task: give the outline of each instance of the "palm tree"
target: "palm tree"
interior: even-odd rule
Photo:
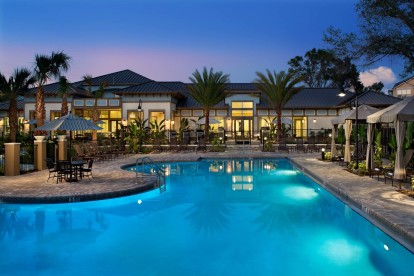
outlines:
[[[277,140],[279,143],[282,131],[281,121],[282,109],[286,104],[293,96],[304,88],[304,86],[295,86],[302,81],[302,77],[297,77],[294,71],[285,72],[283,70],[278,73],[275,70],[273,73],[267,69],[265,74],[260,72],[256,72],[258,79],[255,80],[258,89],[264,93],[266,97],[263,98],[275,109],[277,117]]]
[[[58,97],[59,95],[62,99],[61,114],[61,116],[67,115],[69,113],[68,102],[68,98],[70,86],[70,84],[65,76],[61,76],[59,79],[59,84]]]
[[[223,75],[222,71],[214,72],[212,67],[208,72],[205,66],[201,74],[197,69],[189,79],[193,84],[188,87],[190,91],[191,96],[201,105],[204,110],[205,122],[205,133],[206,141],[209,141],[209,117],[211,108],[212,108],[221,101],[224,100],[227,95],[226,90],[226,86],[229,82],[229,75],[227,74]]]
[[[92,114],[92,118],[94,123],[97,124],[97,123],[99,119],[99,114],[97,106],[98,99],[103,97],[105,90],[108,85],[108,83],[106,82],[102,82],[98,90],[93,92],[94,98],[94,105]],[[97,141],[97,131],[95,130],[93,130],[92,135],[92,141]]]
[[[36,96],[36,105],[35,107],[37,123],[38,126],[42,126],[44,124],[45,114],[45,110],[44,93],[43,86],[49,81],[53,78],[59,77],[63,71],[67,71],[69,68],[69,63],[70,57],[62,52],[52,52],[51,56],[45,55],[36,55],[35,58],[34,74],[38,86]]]
[[[16,142],[16,135],[18,128],[18,118],[17,99],[19,96],[23,96],[25,91],[27,91],[27,88],[35,83],[35,79],[31,76],[31,72],[25,68],[20,69],[16,69],[11,77],[7,80],[5,76],[0,73],[0,88],[2,101],[3,100],[9,101],[9,107],[8,112],[9,120],[10,132],[9,136],[10,142]]]
[[[98,99],[102,97],[104,95],[106,87],[108,86],[108,82],[102,82],[100,85],[99,89],[96,91],[92,92],[91,85],[92,87],[92,79],[93,79],[92,75],[87,74],[82,77],[82,81],[87,84],[88,87],[88,91],[89,95],[94,97],[94,105],[92,115],[92,119],[95,124],[98,122],[99,118],[99,113],[97,107],[97,103]],[[92,141],[97,141],[97,131],[93,129],[92,136]]]

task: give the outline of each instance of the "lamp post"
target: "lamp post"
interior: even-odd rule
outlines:
[[[142,133],[146,130],[143,129],[140,129],[139,132],[139,152],[142,153],[142,147],[144,134]],[[140,114],[141,112],[143,112],[142,105],[142,101],[140,97],[138,104],[137,112],[138,111]],[[143,115],[142,118],[141,117],[141,113],[139,116],[141,119],[143,119]]]
[[[266,135],[263,139],[263,151],[265,151],[265,145],[267,140],[267,136]]]

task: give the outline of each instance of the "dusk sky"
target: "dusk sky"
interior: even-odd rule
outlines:
[[[230,74],[231,82],[252,82],[256,77],[255,72],[269,69],[278,71],[287,69],[289,60],[297,55],[302,55],[313,48],[322,48],[326,46],[322,39],[323,33],[330,25],[346,31],[357,31],[358,19],[355,10],[355,0],[134,0],[0,0],[0,71],[7,76],[11,74],[15,68],[24,66],[32,69],[35,54],[49,54],[53,51],[63,51],[71,57],[71,67],[67,74],[69,81],[79,81],[84,74],[97,76],[128,69],[157,81],[178,81],[189,82],[188,78],[197,69],[201,70],[204,66]],[[368,68],[360,68],[363,82],[383,81],[386,88],[390,88],[399,78],[402,62],[388,59]]]

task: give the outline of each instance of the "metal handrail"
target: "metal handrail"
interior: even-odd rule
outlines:
[[[165,183],[165,169],[159,166],[149,157],[141,157],[143,158],[138,158],[136,161],[136,178],[144,178],[155,177],[157,178],[157,182],[155,188],[158,187],[160,190],[160,192],[164,192],[166,190]],[[146,167],[150,169],[148,172],[145,169]],[[137,169],[141,166],[141,170]]]

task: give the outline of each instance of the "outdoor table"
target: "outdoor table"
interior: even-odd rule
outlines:
[[[79,176],[79,178],[82,179],[82,175],[81,170],[86,162],[83,160],[74,160],[72,161],[71,162],[73,172],[74,170],[75,181],[79,180],[78,179],[78,174]]]
[[[60,160],[62,161],[58,161],[58,167],[60,171],[60,174],[64,175],[64,177],[65,181],[70,182],[74,182],[78,181],[78,174],[80,179],[82,178],[81,171],[81,169],[85,163],[85,161],[83,160],[75,160],[71,161],[65,160]]]

